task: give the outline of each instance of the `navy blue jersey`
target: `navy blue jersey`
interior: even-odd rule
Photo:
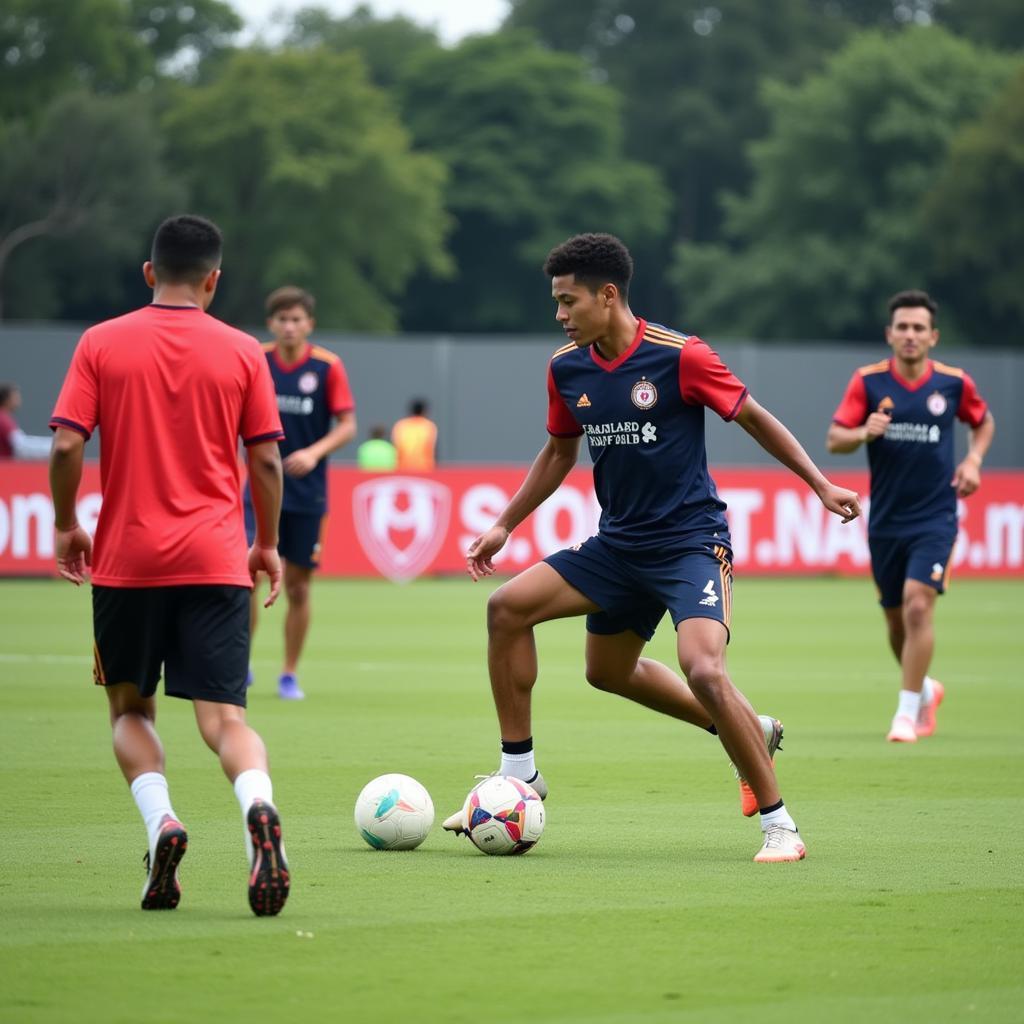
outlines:
[[[873,536],[899,536],[928,530],[956,532],[957,495],[951,483],[954,473],[954,422],[958,419],[975,428],[984,420],[988,408],[971,379],[963,370],[930,360],[923,376],[913,381],[904,380],[895,370],[891,359],[857,369],[832,420],[839,425],[850,428],[861,426],[872,412],[884,412],[892,419],[884,435],[866,445],[870,472],[870,508],[867,532]]]
[[[692,541],[717,537],[720,543],[729,543],[724,503],[719,498],[706,461],[704,410],[707,405],[727,421],[737,416],[748,391],[703,341],[641,320],[630,348],[614,361],[605,360],[595,346],[566,345],[555,353],[549,365],[549,434],[565,437],[585,436],[594,465],[595,490],[601,507],[600,534],[613,547],[636,549],[678,548]]]
[[[315,443],[331,430],[334,417],[355,408],[343,363],[338,355],[324,348],[309,343],[302,356],[293,364],[286,364],[281,361],[276,342],[264,344],[285,437],[279,444],[282,457]],[[282,510],[319,515],[326,510],[327,459],[323,459],[309,474],[298,479],[285,474]]]

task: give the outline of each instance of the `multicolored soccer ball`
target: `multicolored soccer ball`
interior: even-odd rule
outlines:
[[[354,811],[355,825],[363,839],[373,848],[379,850],[411,850],[420,845],[426,837],[434,821],[434,807],[429,793],[418,781],[404,774],[394,773],[376,777],[364,787],[357,798]]]
[[[482,781],[468,794],[463,810],[467,835],[477,848],[489,855],[512,855],[525,853],[535,845],[543,832],[545,821],[544,806],[536,791],[524,781],[513,777],[491,776]]]

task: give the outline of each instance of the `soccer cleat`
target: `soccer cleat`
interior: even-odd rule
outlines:
[[[279,677],[278,692],[279,698],[286,700],[301,700],[305,698],[304,692],[300,689],[297,678],[293,673],[284,673]]]
[[[261,800],[255,800],[247,813],[247,825],[253,847],[253,862],[249,878],[248,895],[250,906],[256,916],[275,916],[281,911],[288,897],[290,886],[290,875],[285,857],[280,820],[277,812],[273,805]]]
[[[929,737],[934,734],[936,727],[936,713],[944,698],[944,687],[942,683],[932,680],[933,695],[932,700],[927,704],[922,701],[915,725],[915,732],[918,737]]]
[[[466,826],[464,816],[464,809],[460,808],[457,812],[449,816],[442,824],[443,829],[459,835],[466,833]],[[538,770],[532,780],[523,780],[535,791],[542,801],[546,799],[548,792],[548,787],[543,777]],[[477,788],[487,779],[500,774],[496,771],[486,775],[479,775],[475,777],[479,780],[473,790]]]
[[[888,742],[911,743],[917,742],[917,735],[915,721],[908,716],[898,714],[893,718],[891,726],[886,738]]]
[[[162,820],[152,856],[148,850],[144,856],[147,879],[142,892],[141,905],[142,910],[171,910],[176,908],[180,900],[181,889],[176,874],[178,865],[187,850],[188,837],[184,825],[166,814]]]
[[[766,715],[758,715],[763,730],[768,752],[773,764],[775,752],[782,749],[781,745],[783,737],[783,725],[779,720]],[[734,764],[733,769],[739,785],[741,804],[741,810],[744,816],[750,817],[758,813],[759,808],[757,798],[750,787]]]
[[[806,848],[797,830],[792,830],[780,825],[773,825],[764,830],[764,843],[761,849],[754,857],[754,861],[760,863],[771,863],[792,862],[804,859],[806,855]]]

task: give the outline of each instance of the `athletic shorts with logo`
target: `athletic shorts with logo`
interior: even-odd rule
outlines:
[[[944,530],[939,532],[893,537],[869,537],[872,571],[879,594],[879,604],[885,608],[897,608],[903,603],[904,582],[909,578],[932,587],[940,594],[944,593],[948,583],[956,534]]]
[[[94,678],[98,685],[134,683],[143,697],[154,696],[163,670],[165,693],[169,696],[245,706],[250,636],[250,588],[230,585],[189,585],[136,588],[92,586],[95,649]]]
[[[556,552],[545,559],[568,583],[601,608],[600,612],[587,615],[587,631],[601,635],[611,635],[630,630],[649,641],[667,609],[675,626],[689,618],[710,618],[722,623],[729,632],[732,598],[732,577],[731,550],[712,537],[705,543],[694,541],[684,549],[670,552],[625,552],[607,543],[599,534],[581,544]]]
[[[309,569],[318,568],[327,520],[327,516],[317,513],[311,514],[282,510],[280,515],[278,552],[287,562]],[[256,532],[255,515],[251,504],[246,503],[244,507],[247,542],[251,546],[255,538]]]

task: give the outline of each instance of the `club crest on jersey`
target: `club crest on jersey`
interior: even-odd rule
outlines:
[[[947,400],[940,392],[934,392],[928,398],[926,403],[928,411],[935,416],[940,416],[947,410]]]
[[[652,408],[657,402],[658,396],[657,390],[654,384],[645,378],[643,378],[633,385],[631,392],[631,399],[634,405],[639,408],[644,410]]]
[[[301,376],[298,381],[298,388],[300,392],[307,395],[316,391],[319,383],[319,377],[315,372],[309,371]]]

